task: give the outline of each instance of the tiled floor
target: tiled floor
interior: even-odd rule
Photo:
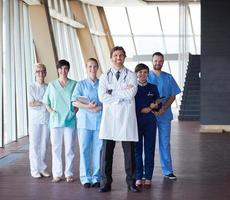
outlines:
[[[198,122],[182,122],[174,121],[172,129],[171,142],[174,167],[175,173],[178,177],[178,181],[170,181],[163,178],[160,170],[158,148],[156,150],[155,167],[153,179],[153,187],[148,190],[143,190],[142,193],[136,194],[128,192],[126,187],[123,160],[123,155],[121,145],[117,144],[115,150],[113,174],[114,181],[112,187],[112,191],[105,194],[98,193],[96,189],[92,188],[88,189],[84,189],[79,182],[79,174],[78,170],[79,164],[78,147],[77,147],[75,167],[75,174],[76,182],[69,184],[63,181],[57,184],[52,183],[50,178],[44,178],[36,180],[32,178],[29,173],[29,167],[27,139],[23,139],[20,145],[16,145],[15,148],[10,149],[0,161],[0,199],[3,200],[78,200],[102,200],[112,199],[121,200],[125,199],[132,200],[144,199],[165,200],[230,200],[230,133],[220,134],[216,134],[212,133],[208,134],[202,134],[198,132],[199,128]],[[51,162],[49,162],[49,172],[51,168]],[[3,155],[5,151],[1,150],[0,154]],[[49,160],[52,158],[49,153]]]

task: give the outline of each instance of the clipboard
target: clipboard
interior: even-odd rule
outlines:
[[[160,96],[157,100],[156,98],[156,102],[159,103],[157,104],[162,103],[162,101],[167,97],[163,96],[161,98]]]
[[[79,96],[77,99],[78,101],[84,104],[88,105],[90,102],[91,101],[87,98],[89,97],[83,96]]]

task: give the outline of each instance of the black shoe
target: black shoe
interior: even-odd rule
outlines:
[[[107,192],[111,191],[111,185],[110,184],[106,184],[98,190],[100,191],[98,192]]]
[[[89,183],[85,183],[84,186],[84,188],[90,188],[91,186],[91,184]]]
[[[165,175],[165,178],[167,178],[171,180],[176,180],[177,178],[173,173],[169,173],[171,174]]]
[[[139,190],[138,187],[135,185],[129,185],[128,188],[129,191],[137,193],[137,192],[141,192],[140,188]]]
[[[96,183],[92,184],[92,187],[97,188],[101,187],[100,186],[100,182],[94,182]]]

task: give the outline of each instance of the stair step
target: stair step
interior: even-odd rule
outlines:
[[[200,90],[200,84],[198,85],[187,85],[185,86],[184,84],[184,91],[189,90]]]
[[[199,116],[200,115],[200,111],[198,110],[191,111],[193,110],[188,111],[184,111],[180,110],[179,113],[179,115],[184,116],[196,115]]]
[[[181,110],[200,110],[200,104],[185,104],[187,105],[181,104],[180,109]]]
[[[179,114],[178,119],[178,120],[183,121],[199,121],[200,120],[200,116],[196,115],[184,116],[180,116]]]
[[[190,89],[192,90],[185,90],[183,91],[183,95],[200,95],[200,90],[196,89],[197,90]]]

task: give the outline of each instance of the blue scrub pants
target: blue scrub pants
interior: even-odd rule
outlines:
[[[159,142],[160,160],[161,166],[163,175],[167,175],[171,173],[173,173],[172,163],[170,145],[171,125],[171,121],[165,122],[161,122],[157,121],[157,125],[159,138]]]
[[[88,183],[92,183],[93,184],[97,182],[100,182],[101,175],[100,174],[100,155],[102,144],[102,140],[99,139],[99,130],[78,129],[78,138],[80,150],[80,180],[82,184]],[[89,161],[92,159],[92,162]],[[92,165],[92,169],[90,169],[91,167]]]
[[[139,141],[135,143],[134,149],[135,151],[136,172],[136,180],[141,180],[143,177],[148,180],[151,180],[152,178],[154,166],[155,147],[156,135],[156,122],[146,124],[144,123],[138,123],[138,131]],[[144,145],[144,167],[143,164],[143,159],[142,155],[143,147],[143,143]],[[144,143],[143,141],[144,138]]]

